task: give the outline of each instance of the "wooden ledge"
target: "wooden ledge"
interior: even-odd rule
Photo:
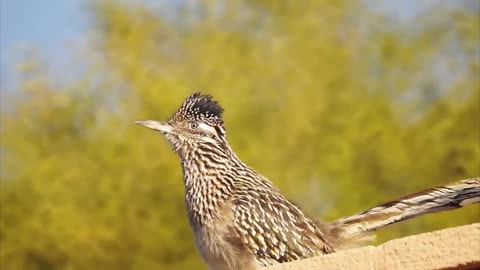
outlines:
[[[264,268],[270,270],[342,270],[347,269],[370,270],[443,270],[462,269],[460,270],[480,269],[480,223],[476,223],[469,225],[456,227],[402,238],[389,241],[379,246],[369,246],[311,258]]]

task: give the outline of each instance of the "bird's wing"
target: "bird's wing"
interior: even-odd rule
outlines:
[[[306,216],[293,204],[286,199],[278,192],[266,192],[262,189],[256,189],[250,188],[241,189],[237,191],[238,195],[234,201],[234,214],[235,226],[242,241],[255,256],[258,262],[263,265],[268,265],[296,260],[319,254],[334,252],[325,238],[320,224],[315,222]],[[249,193],[248,197],[241,193]]]

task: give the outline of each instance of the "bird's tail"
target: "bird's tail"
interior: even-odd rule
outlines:
[[[460,181],[449,185],[441,186],[429,189],[403,197],[397,200],[391,201],[351,216],[339,219],[331,223],[341,239],[359,239],[371,232],[388,225],[426,214],[450,210],[480,202],[480,178],[473,178]]]

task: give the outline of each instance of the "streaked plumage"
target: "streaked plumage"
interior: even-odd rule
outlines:
[[[296,260],[322,254],[331,253],[356,241],[360,241],[367,233],[383,226],[423,214],[461,207],[465,204],[478,202],[480,195],[480,178],[472,179],[447,186],[428,190],[402,198],[368,210],[353,216],[341,219],[329,224],[324,224],[309,217],[282,195],[278,189],[267,179],[256,172],[240,160],[226,141],[226,133],[222,116],[223,110],[220,105],[209,96],[196,93],[186,99],[180,108],[167,123],[149,120],[135,122],[164,133],[173,150],[180,156],[186,190],[185,201],[191,226],[194,232],[196,244],[202,256],[211,269],[231,269],[246,270],[268,265]]]

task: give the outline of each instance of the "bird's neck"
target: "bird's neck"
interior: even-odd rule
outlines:
[[[186,197],[186,205],[191,219],[199,223],[204,224],[216,218],[220,207],[224,202],[230,199],[233,191],[235,178],[235,167],[238,167],[241,162],[228,145],[222,147],[214,145],[201,145],[194,148],[194,150],[185,152],[181,155],[181,159]]]

